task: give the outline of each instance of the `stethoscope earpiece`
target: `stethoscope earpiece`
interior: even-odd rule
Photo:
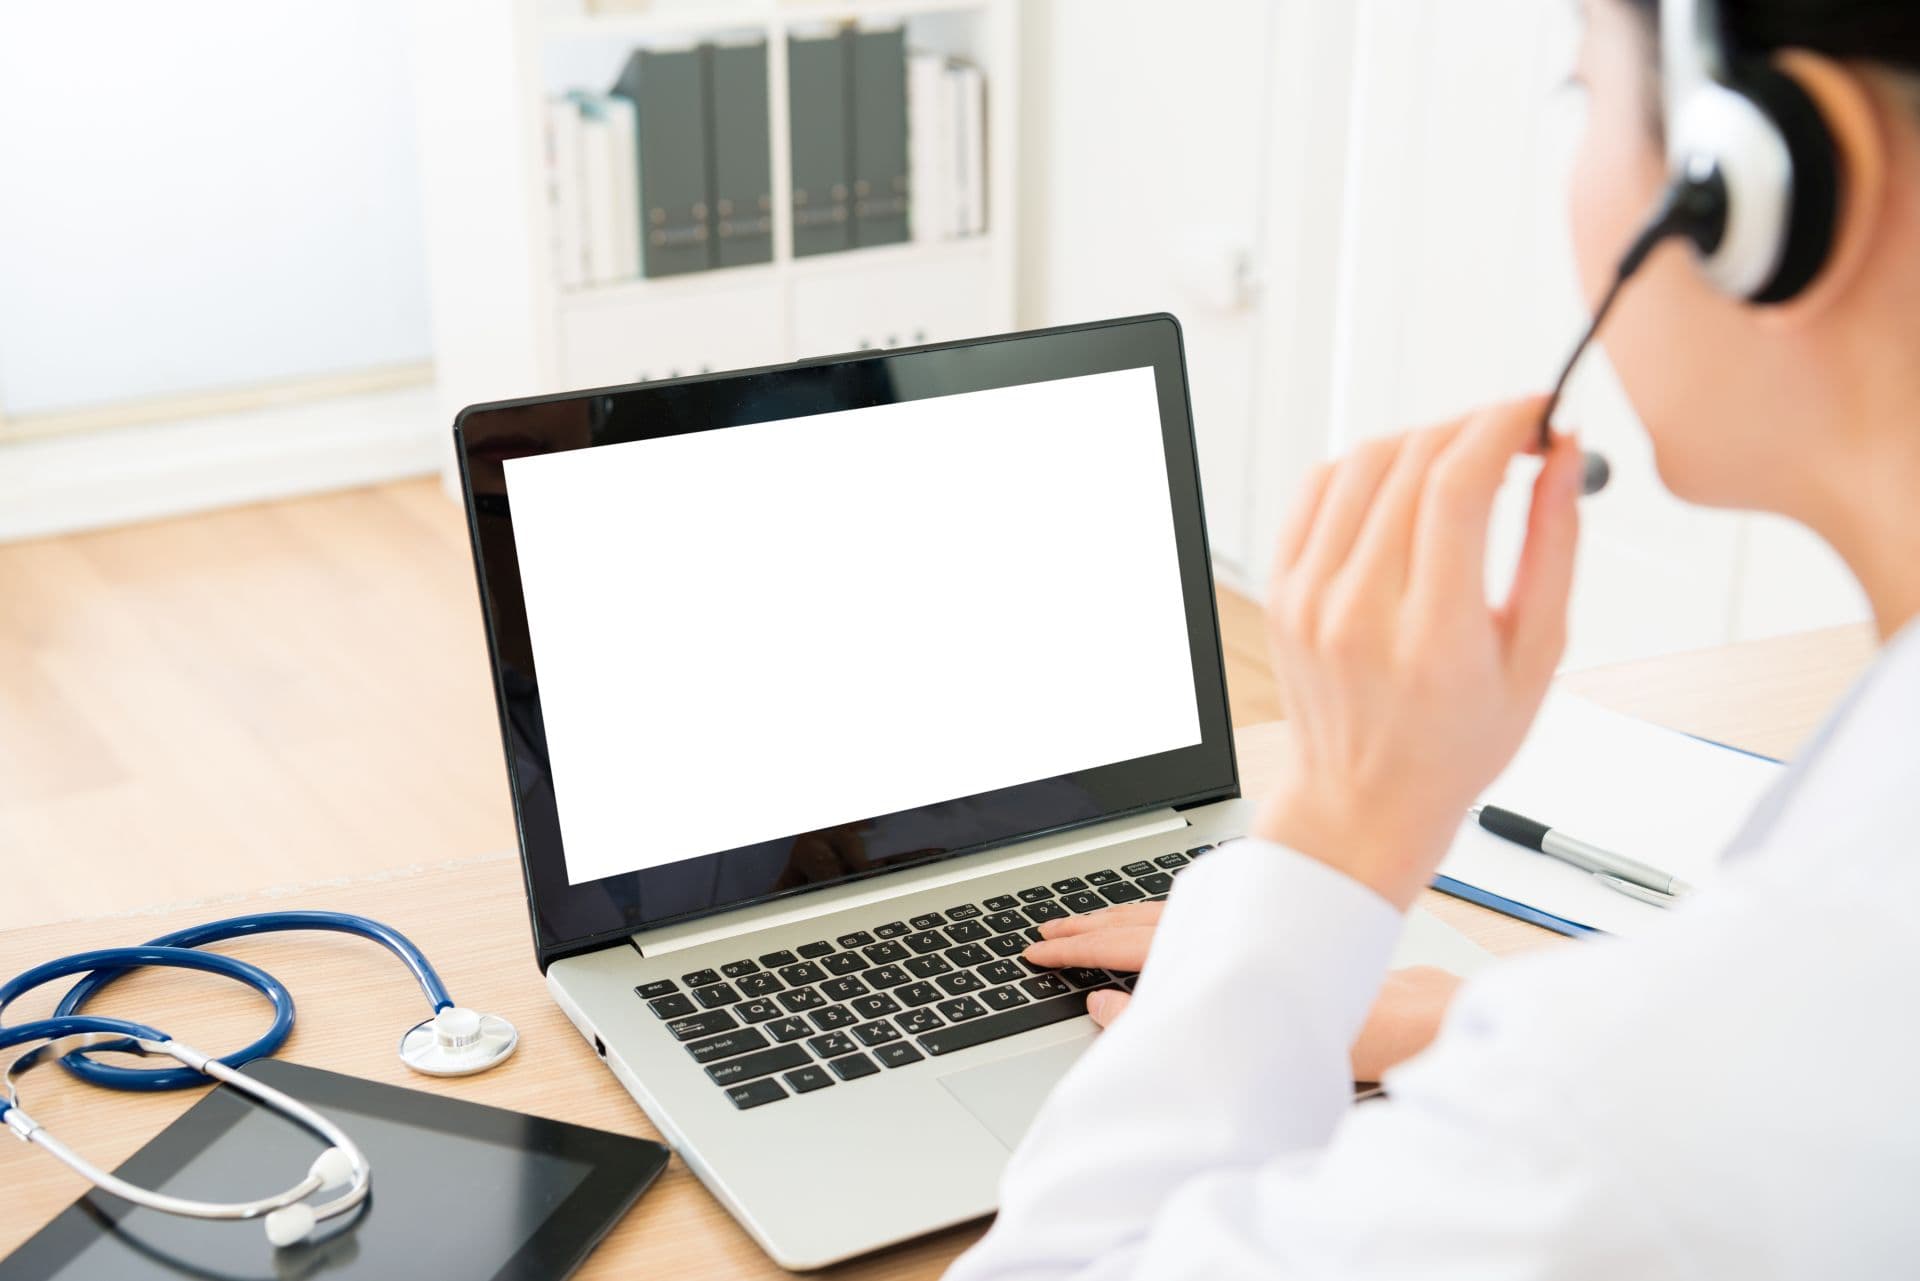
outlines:
[[[1592,496],[1605,488],[1610,479],[1610,465],[1604,455],[1592,450],[1586,450],[1583,455],[1583,469],[1582,492],[1584,496]]]

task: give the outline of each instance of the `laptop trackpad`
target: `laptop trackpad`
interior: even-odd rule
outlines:
[[[1086,1049],[1091,1035],[953,1073],[941,1078],[941,1084],[1009,1150],[1017,1147],[1053,1086]]]

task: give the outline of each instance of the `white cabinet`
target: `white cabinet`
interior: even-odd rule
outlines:
[[[1007,327],[1007,309],[980,283],[992,273],[991,245],[982,240],[900,252],[882,248],[840,258],[820,268],[808,261],[795,262],[791,294],[791,329],[796,359],[871,348],[907,346],[991,333]]]
[[[693,288],[665,286],[590,291],[567,296],[559,310],[559,382],[569,388],[604,386],[781,362],[787,358],[786,330],[782,314],[783,290],[767,271],[742,270],[716,274]]]

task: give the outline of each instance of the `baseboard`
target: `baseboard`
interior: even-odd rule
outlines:
[[[432,386],[419,386],[187,419],[0,444],[0,541],[46,536],[428,474],[440,468],[448,434]]]

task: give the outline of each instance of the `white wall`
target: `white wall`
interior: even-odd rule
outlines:
[[[1026,165],[1038,206],[1029,218],[1027,321],[1047,323],[1167,307],[1185,321],[1212,540],[1228,581],[1259,591],[1273,538],[1298,480],[1313,461],[1371,435],[1431,422],[1492,399],[1546,388],[1584,321],[1565,234],[1564,181],[1584,104],[1562,87],[1578,39],[1574,6],[1527,0],[1223,0],[1197,9],[1143,0],[1054,0],[1031,8],[1029,103],[1038,105]],[[1580,666],[1862,617],[1864,602],[1830,554],[1786,524],[1684,507],[1660,489],[1645,440],[1602,354],[1575,385],[1565,414],[1614,463],[1614,484],[1588,505],[1569,663]],[[1497,512],[1502,537],[1489,574],[1498,581],[1509,566],[1525,511],[1518,483]],[[1256,287],[1241,297],[1212,284],[1243,254]]]
[[[0,5],[0,408],[17,415],[424,360],[430,353],[405,13],[381,0],[310,0],[264,5],[242,0],[202,0],[190,5],[103,0],[95,3]]]

